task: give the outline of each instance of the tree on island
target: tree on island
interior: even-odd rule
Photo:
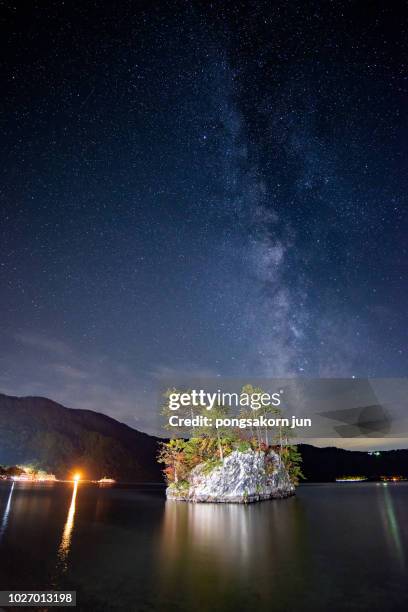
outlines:
[[[235,450],[242,452],[250,451],[263,452],[266,457],[271,450],[277,453],[286,469],[293,484],[298,484],[299,480],[304,477],[301,471],[302,458],[295,445],[289,445],[289,437],[294,434],[292,430],[280,428],[271,438],[267,428],[250,428],[249,437],[242,429],[227,427],[215,427],[215,420],[229,417],[229,406],[217,404],[209,412],[204,405],[194,406],[181,406],[178,410],[179,416],[188,417],[211,415],[212,424],[200,427],[194,427],[191,436],[187,436],[185,429],[178,428],[177,433],[182,436],[161,443],[157,460],[164,465],[164,474],[168,484],[181,488],[188,485],[188,477],[192,469],[200,464],[204,464],[206,470],[210,471],[217,466],[223,463],[225,458]],[[272,415],[277,417],[281,416],[281,410],[273,405],[261,406],[256,412],[250,407],[243,407],[240,412],[240,418],[255,418],[259,415],[267,417]],[[180,395],[181,392],[174,388],[167,391],[164,396],[165,401],[162,407],[162,415],[167,418],[175,413],[170,407],[170,395],[176,393]],[[251,385],[246,385],[241,389],[241,394],[248,394],[249,398],[257,397],[265,391]],[[176,429],[167,423],[165,427],[173,431]]]

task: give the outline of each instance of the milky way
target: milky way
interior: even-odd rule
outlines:
[[[101,1],[68,8],[65,3],[35,2],[30,7],[7,4],[2,27],[6,50],[2,65],[3,92],[0,275],[2,290],[1,319],[0,388],[5,393],[45,395],[71,406],[101,410],[142,429],[153,430],[157,379],[162,375],[197,374],[213,376],[405,376],[408,364],[407,345],[406,94],[407,90],[406,37],[396,9],[374,4],[363,11],[354,3],[238,3],[224,9],[210,3],[139,4],[124,2],[114,8]]]

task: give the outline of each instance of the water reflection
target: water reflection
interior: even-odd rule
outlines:
[[[71,545],[72,535],[74,525],[74,521],[76,506],[76,500],[78,485],[78,481],[75,481],[74,484],[70,507],[68,513],[62,536],[58,551],[58,555],[62,570],[65,571],[67,568],[67,560]]]
[[[1,540],[6,530],[10,511],[12,497],[15,485],[15,482],[13,482],[10,490],[7,502],[6,507],[3,514],[2,521],[0,528],[0,540]]]
[[[255,587],[258,607],[279,596],[284,604],[285,594],[291,589],[293,571],[300,577],[300,582],[307,583],[309,572],[304,511],[300,500],[292,498],[248,506],[215,504],[194,504],[167,501],[164,514],[159,551],[158,605],[182,599],[185,609],[197,607],[196,601],[200,601],[199,609],[211,609],[221,605],[221,600],[238,607],[251,602]]]
[[[166,502],[159,495],[133,489],[100,490],[91,485],[57,484],[52,487],[17,483],[10,498],[11,483],[0,483],[0,529],[6,524],[6,532],[0,544],[0,588],[26,589],[31,588],[77,589],[81,596],[81,610],[154,610],[170,612],[228,612],[254,609],[258,612],[309,610],[316,612],[342,612],[346,609],[391,612],[407,611],[406,565],[401,562],[408,549],[408,483],[384,486],[375,484],[317,485],[300,486],[294,498],[244,506]]]
[[[404,555],[404,551],[401,540],[400,531],[397,515],[395,511],[394,504],[392,497],[390,494],[388,483],[384,483],[378,487],[382,494],[379,506],[380,504],[380,510],[385,530],[390,537],[390,541],[397,552],[397,556],[401,564],[404,565],[405,560]]]

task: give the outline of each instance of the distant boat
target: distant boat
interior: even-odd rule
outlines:
[[[97,481],[99,485],[108,485],[115,484],[116,482],[116,480],[114,479],[104,477]]]

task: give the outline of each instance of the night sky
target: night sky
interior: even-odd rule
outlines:
[[[408,35],[405,3],[373,2],[129,2],[1,2],[2,76],[0,219],[0,391],[16,395],[44,395],[70,406],[99,410],[146,431],[154,431],[157,380],[163,375],[404,377],[408,372],[407,197],[407,143]]]

